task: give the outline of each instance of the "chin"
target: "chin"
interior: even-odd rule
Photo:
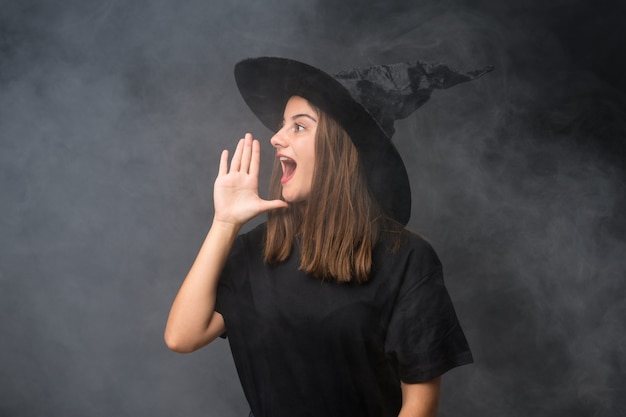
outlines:
[[[308,195],[304,196],[300,195],[296,195],[289,193],[285,193],[283,190],[282,196],[283,200],[289,203],[298,203],[306,201],[308,197]]]
[[[283,195],[283,200],[287,202],[288,203],[299,203],[303,201],[305,201],[305,199],[301,198],[291,198],[287,196]]]

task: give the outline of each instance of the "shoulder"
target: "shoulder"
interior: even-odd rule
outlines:
[[[386,230],[382,232],[377,249],[379,253],[378,259],[386,263],[400,264],[410,269],[415,275],[424,276],[441,269],[441,262],[436,252],[431,244],[420,234],[402,228],[401,230]]]
[[[425,266],[426,269],[436,269],[441,267],[441,262],[433,246],[422,236],[413,232],[407,231],[409,237],[407,246],[412,252],[412,256],[419,260],[421,264]]]
[[[266,230],[266,224],[265,222],[258,225],[252,229],[240,235],[239,239],[244,241],[246,244],[250,245],[255,246],[259,244],[262,244],[265,238]]]
[[[263,263],[263,247],[265,226],[262,224],[248,231],[238,235],[230,251],[222,272],[220,283],[224,284],[231,281],[239,281],[245,278],[250,270],[257,270]]]
[[[241,261],[263,252],[263,247],[265,236],[265,229],[266,231],[265,222],[248,231],[238,235],[231,249],[229,257],[231,261]]]

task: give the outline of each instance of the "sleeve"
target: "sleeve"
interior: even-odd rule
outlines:
[[[455,367],[473,362],[471,351],[458,320],[448,292],[444,284],[441,264],[432,248],[428,245],[425,251],[413,251],[409,257],[398,297],[391,316],[386,339],[386,351],[397,359],[400,379],[407,383],[423,382],[439,376]]]
[[[245,249],[244,235],[239,235],[236,239],[226,261],[218,282],[216,298],[215,311],[223,315],[226,322],[234,302],[232,295],[236,291],[237,279],[241,277],[244,269],[247,264],[245,260],[246,256]],[[220,337],[225,338],[228,336],[226,331]]]
[[[233,276],[236,272],[234,270],[237,264],[236,258],[241,251],[242,243],[242,237],[241,235],[236,238],[220,275],[217,288],[215,311],[223,314],[225,308],[227,303],[228,294],[233,285],[232,280]]]

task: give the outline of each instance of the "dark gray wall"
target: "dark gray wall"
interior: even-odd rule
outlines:
[[[232,76],[233,63],[248,56],[279,55],[303,60],[331,71],[416,58],[444,61],[466,71],[492,63],[498,70],[478,81],[439,92],[416,114],[397,125],[396,141],[410,171],[414,205],[410,227],[428,236],[443,260],[450,291],[475,354],[476,364],[451,371],[445,378],[441,416],[626,416],[626,282],[625,159],[626,108],[624,3],[567,1],[369,1],[147,1],[5,1],[0,1],[0,416],[245,416],[247,411],[226,342],[220,341],[188,356],[168,352],[161,338],[170,303],[206,232],[212,215],[211,193],[219,152],[250,130],[265,141],[270,135],[247,109],[238,94]],[[264,185],[272,150],[264,143]]]

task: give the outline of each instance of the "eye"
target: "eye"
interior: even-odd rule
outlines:
[[[297,123],[295,123],[294,126],[294,131],[297,132],[304,131],[305,129],[305,127],[304,126]]]

